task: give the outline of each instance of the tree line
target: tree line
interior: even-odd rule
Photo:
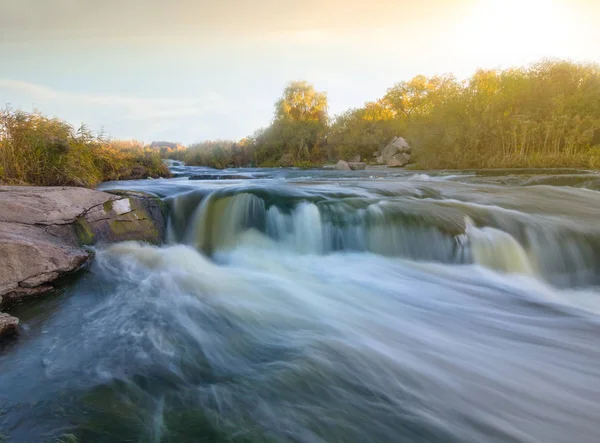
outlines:
[[[422,168],[558,167],[600,167],[600,67],[595,64],[583,64],[566,61],[545,61],[525,67],[505,69],[479,70],[467,80],[458,80],[452,75],[427,77],[420,75],[392,86],[383,97],[333,117],[328,116],[327,96],[305,81],[291,82],[275,105],[273,120],[269,126],[238,142],[224,141],[206,142],[191,146],[184,152],[177,152],[176,157],[189,163],[218,167],[235,166],[309,166],[360,156],[367,162],[395,136],[403,136],[413,146],[415,166]]]
[[[479,70],[467,80],[459,80],[451,75],[427,77],[421,75],[391,86],[383,97],[333,117],[329,115],[327,96],[305,81],[290,82],[274,107],[274,114],[270,125],[239,141],[220,140],[202,142],[183,149],[178,145],[152,148],[140,142],[112,140],[92,132],[84,126],[76,128],[59,119],[10,109],[0,110],[0,183],[19,184],[92,186],[102,181],[135,178],[169,176],[162,158],[182,160],[191,165],[204,165],[218,168],[254,166],[289,166],[310,167],[341,159],[348,160],[358,155],[366,162],[374,160],[374,152],[379,151],[395,136],[405,137],[413,147],[414,168],[575,167],[600,168],[600,67],[595,64],[583,64],[566,61],[545,61],[525,67],[506,69]]]

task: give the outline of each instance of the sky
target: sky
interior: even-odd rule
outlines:
[[[429,75],[451,73],[463,79],[479,68],[500,68],[531,63],[546,58],[567,58],[575,61],[600,62],[600,0],[350,0],[101,0],[0,0],[0,105],[29,111],[36,109],[48,115],[60,117],[79,127],[81,123],[115,138],[174,141],[186,144],[209,139],[239,139],[270,123],[274,104],[288,82],[303,79],[328,94],[330,114],[336,114],[382,96],[391,85],[419,74]]]

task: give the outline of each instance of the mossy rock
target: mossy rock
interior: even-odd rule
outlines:
[[[161,244],[165,229],[165,212],[163,203],[158,197],[139,196],[125,196],[107,201],[89,211],[84,215],[78,218],[75,224],[75,230],[80,245],[93,245],[99,243],[108,243],[132,240],[149,242],[155,244]]]
[[[75,232],[77,236],[80,245],[85,246],[89,246],[95,244],[95,234],[90,223],[86,220],[85,216],[79,216],[74,225]]]

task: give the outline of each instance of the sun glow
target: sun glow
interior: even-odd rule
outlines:
[[[571,15],[566,0],[478,0],[472,11],[457,28],[457,44],[462,56],[480,65],[522,64],[548,57],[563,57],[568,55],[574,43],[572,37],[576,31],[576,22]]]

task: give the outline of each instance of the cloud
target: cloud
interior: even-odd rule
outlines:
[[[120,108],[126,119],[139,120],[158,118],[172,118],[195,115],[199,116],[208,113],[219,113],[229,111],[235,108],[234,104],[227,101],[216,93],[212,93],[196,98],[143,98],[127,96],[105,94],[82,93],[56,90],[47,86],[17,80],[5,79],[0,79],[0,90],[19,92],[31,99],[32,103],[52,101],[80,107],[90,106]]]
[[[119,137],[137,137],[148,141],[155,137],[168,134],[171,138],[176,137],[183,142],[190,142],[203,135],[205,139],[214,136],[224,137],[234,121],[244,113],[252,113],[252,104],[229,101],[217,93],[209,92],[196,97],[182,98],[142,97],[56,90],[48,86],[16,80],[0,78],[0,95],[9,105],[26,110],[35,108],[49,115],[55,115],[65,119],[76,126],[83,120],[93,128],[106,130],[109,134]],[[234,134],[230,136],[242,136],[246,134]]]
[[[376,6],[362,0],[305,0],[301,2],[294,0],[263,0],[259,1],[243,0],[181,0],[174,2],[158,0],[1,0],[0,5],[0,31],[4,40],[19,41],[60,38],[67,39],[79,38],[122,39],[146,38],[156,40],[183,40],[229,36],[259,37],[273,32],[301,39],[314,37],[303,33],[315,30],[333,30],[337,32],[360,32],[367,28],[372,29],[393,26],[405,30],[424,26],[425,22],[437,18],[445,18],[462,5],[472,4],[475,0],[420,0],[417,5],[413,0],[379,0]]]

